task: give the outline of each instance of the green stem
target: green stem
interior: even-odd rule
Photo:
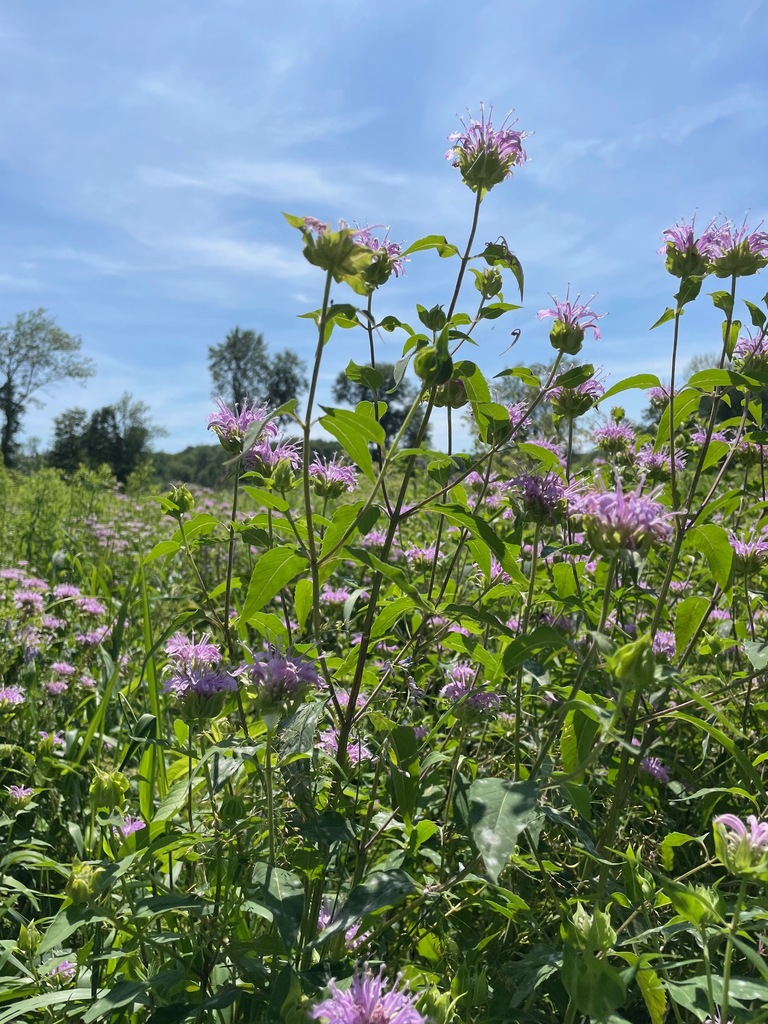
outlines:
[[[526,636],[534,598],[539,552],[541,524],[537,518],[534,527],[534,531],[528,589],[524,608],[520,634],[522,638]],[[518,669],[515,690],[515,778],[520,780],[522,724],[522,693],[523,667],[522,662]]]
[[[726,939],[726,950],[723,969],[723,984],[720,1017],[724,1024],[728,1021],[728,1012],[729,1008],[731,969],[734,946],[734,939],[737,932],[746,894],[747,878],[743,877],[740,881],[739,889],[733,915]]]

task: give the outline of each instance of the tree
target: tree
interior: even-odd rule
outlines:
[[[64,332],[43,308],[18,315],[13,323],[0,328],[0,413],[4,417],[0,434],[0,452],[7,465],[12,465],[19,446],[18,439],[22,419],[29,404],[42,404],[35,395],[49,387],[66,380],[84,380],[96,372],[92,361],[80,355],[81,339]]]
[[[165,434],[165,429],[150,422],[148,405],[134,399],[126,392],[116,403],[99,408],[88,418],[85,410],[77,408],[67,410],[54,420],[54,444],[48,456],[48,464],[72,473],[81,463],[93,469],[107,463],[117,479],[125,483],[130,474],[149,458],[151,450],[150,443],[153,438]]]
[[[213,383],[213,396],[222,398],[233,407],[242,408],[246,402],[265,404],[273,410],[307,389],[306,366],[293,351],[287,350],[270,357],[262,334],[236,327],[226,337],[225,341],[209,348],[209,368]]]
[[[418,390],[412,382],[403,378],[395,391],[390,394],[395,385],[395,366],[389,363],[377,363],[376,368],[384,379],[376,398],[386,403],[387,409],[379,421],[384,430],[387,447],[391,444],[405,420],[408,411],[418,395]],[[373,401],[373,391],[364,384],[349,380],[345,373],[341,372],[336,378],[332,392],[334,400],[355,407],[360,401]],[[421,420],[421,416],[415,415],[405,433],[403,440],[403,447],[414,447]],[[422,443],[428,447],[430,443],[429,430]]]

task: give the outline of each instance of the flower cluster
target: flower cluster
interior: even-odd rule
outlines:
[[[354,467],[338,462],[335,455],[329,460],[323,460],[316,454],[308,469],[309,474],[313,479],[314,487],[317,494],[328,499],[338,498],[345,490],[351,492],[357,488],[357,473]]]
[[[734,554],[733,563],[735,571],[741,575],[758,573],[768,562],[768,527],[764,527],[760,532],[747,539],[738,538],[733,532],[729,536],[730,544]]]
[[[522,145],[527,133],[516,131],[506,117],[498,129],[494,128],[491,119],[492,107],[487,118],[481,104],[480,121],[470,117],[468,126],[460,117],[463,130],[452,133],[447,137],[453,144],[446,154],[446,158],[459,169],[463,180],[471,190],[483,194],[491,190],[495,185],[512,176],[513,168],[525,164],[527,157]]]
[[[572,388],[559,386],[551,389],[548,393],[548,397],[553,409],[555,416],[568,420],[573,420],[583,415],[592,409],[605,392],[603,378],[593,377]]]
[[[695,236],[695,215],[690,224],[683,220],[662,233],[666,245],[659,251],[666,255],[666,269],[677,278],[702,277],[713,271],[720,278],[735,276],[751,276],[768,264],[768,233],[757,229],[750,231],[745,220],[739,228],[726,218],[720,225],[714,219],[700,236]]]
[[[672,531],[670,521],[671,515],[655,498],[659,491],[655,490],[646,495],[642,494],[642,483],[635,492],[624,493],[618,480],[615,492],[601,489],[582,494],[578,500],[577,509],[583,520],[589,538],[596,550],[608,554],[622,550],[635,551],[646,551],[654,541],[669,541]]]
[[[208,429],[213,429],[225,450],[234,454],[241,454],[246,448],[251,447],[256,438],[263,433],[273,436],[277,435],[277,428],[268,419],[268,412],[266,406],[257,406],[255,402],[249,406],[246,400],[240,408],[236,405],[233,412],[221,398],[217,400],[218,411],[211,413],[207,418]]]
[[[555,307],[548,309],[542,309],[537,314],[538,319],[553,318],[555,322],[550,333],[550,342],[557,351],[572,356],[577,354],[582,348],[586,330],[592,330],[595,340],[599,341],[602,336],[597,322],[607,314],[598,314],[589,308],[589,301],[584,304],[580,303],[580,294],[574,301],[570,301],[570,285],[565,300],[561,301],[551,295]]]
[[[754,815],[749,815],[746,823],[732,814],[722,814],[713,819],[716,851],[719,859],[733,874],[740,874],[757,869],[765,871],[768,866],[768,823],[759,819]]]
[[[301,699],[310,688],[322,688],[323,681],[314,663],[300,655],[289,655],[273,650],[255,655],[253,664],[249,669],[251,682],[260,701],[266,705],[276,705],[295,702]]]
[[[416,1009],[415,1000],[399,976],[390,988],[382,971],[375,975],[369,972],[354,974],[348,987],[341,990],[333,979],[328,984],[329,997],[310,1009],[309,1015],[313,1020],[324,1019],[330,1024],[427,1024],[427,1018]]]
[[[185,703],[191,698],[207,699],[219,694],[237,689],[237,680],[233,674],[221,670],[217,667],[222,659],[221,651],[210,641],[209,635],[205,635],[197,642],[180,633],[176,633],[166,642],[166,649],[171,665],[172,676],[164,683],[164,691],[172,694]]]

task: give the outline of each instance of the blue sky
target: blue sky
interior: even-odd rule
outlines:
[[[474,199],[444,156],[458,116],[492,105],[498,122],[513,107],[521,130],[536,133],[525,143],[531,161],[485,199],[478,236],[482,243],[503,234],[526,270],[525,308],[486,328],[472,354],[487,372],[551,358],[547,327],[534,314],[569,285],[604,313],[602,342],[585,345],[584,357],[605,369],[611,382],[641,370],[668,375],[669,330],[647,331],[669,302],[675,286],[657,254],[663,229],[682,216],[767,219],[768,81],[764,68],[768,28],[765,0],[697,3],[498,0],[470,5],[441,0],[286,0],[275,6],[244,0],[135,0],[131,4],[6,0],[0,15],[0,323],[41,305],[82,342],[99,371],[86,387],[62,386],[25,419],[26,434],[49,444],[53,416],[74,404],[93,409],[130,390],[170,432],[160,445],[168,451],[205,441],[211,401],[206,351],[236,325],[263,332],[272,349],[293,348],[309,363],[315,346],[310,324],[296,315],[319,305],[323,275],[302,260],[298,236],[280,212],[391,226],[391,238],[406,243],[428,233],[444,234],[463,249]],[[414,304],[449,303],[451,263],[425,252],[377,296],[377,311],[415,320]],[[365,338],[345,330],[328,346],[319,399],[328,402],[330,383],[351,357],[365,362]],[[682,359],[718,348],[719,314],[706,307],[684,324]],[[403,343],[393,334],[381,341],[380,358],[395,361]],[[756,300],[768,287],[766,276],[746,282],[745,296]],[[523,337],[512,353],[503,354],[515,326]],[[348,302],[353,294],[340,285],[334,297]]]

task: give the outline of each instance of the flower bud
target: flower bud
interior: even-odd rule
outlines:
[[[450,380],[453,370],[453,362],[450,355],[441,355],[435,345],[425,345],[417,352],[414,361],[414,371],[426,387],[445,384]]]
[[[194,497],[185,484],[173,488],[164,500],[164,513],[175,519],[180,521],[182,517],[194,507]]]
[[[590,915],[578,900],[572,919],[561,926],[561,932],[563,939],[571,945],[583,952],[604,952],[610,950],[616,940],[616,933],[611,925],[609,912],[596,909],[594,915]]]
[[[650,634],[645,634],[634,641],[624,645],[609,659],[608,664],[610,669],[617,680],[622,683],[626,683],[636,688],[647,688],[653,685],[656,665],[654,655],[652,651],[652,639]]]
[[[89,793],[96,809],[103,809],[110,812],[123,806],[125,794],[129,788],[129,782],[125,775],[119,771],[105,772],[95,767],[95,777],[91,783]]]
[[[501,292],[503,281],[501,272],[498,267],[487,267],[481,272],[476,272],[475,286],[484,299],[488,300],[496,296]]]
[[[421,322],[429,329],[436,332],[441,331],[446,324],[447,318],[445,313],[441,305],[436,305],[429,310],[419,307],[418,315]]]
[[[72,872],[65,888],[65,892],[75,905],[81,906],[93,903],[101,892],[101,883],[105,874],[104,868],[100,867],[94,868],[90,864],[84,863],[75,858],[72,867]]]
[[[445,384],[439,386],[436,392],[434,404],[437,408],[448,407],[453,409],[457,409],[466,405],[468,401],[465,384],[463,378],[453,378]]]
[[[550,332],[550,341],[553,348],[561,353],[572,356],[578,354],[582,347],[585,334],[584,329],[576,323],[568,324],[561,320],[556,319]]]

